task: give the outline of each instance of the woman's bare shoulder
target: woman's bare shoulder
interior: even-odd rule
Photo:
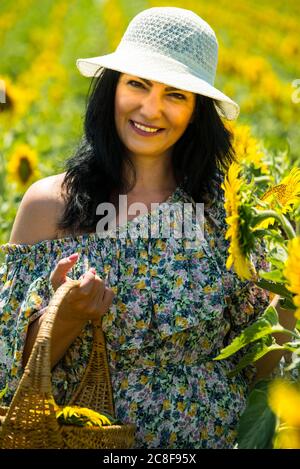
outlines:
[[[13,226],[9,242],[17,244],[34,244],[44,240],[55,239],[59,237],[59,233],[56,228],[56,224],[63,212],[65,203],[62,193],[62,184],[66,173],[61,173],[56,175],[50,176],[39,180],[32,184],[25,193],[18,209],[16,217]]]

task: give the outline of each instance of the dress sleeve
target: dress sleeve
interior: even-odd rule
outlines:
[[[28,326],[31,322],[37,318],[48,304],[53,292],[50,282],[50,274],[52,270],[50,255],[42,255],[28,245],[1,245],[0,250],[6,253],[5,261],[0,268],[0,390],[7,388],[3,399],[6,406],[11,401],[23,372],[22,357]]]

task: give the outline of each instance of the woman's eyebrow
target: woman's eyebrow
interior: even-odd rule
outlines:
[[[146,79],[138,77],[140,80],[144,81],[147,85],[151,87],[152,86],[153,86],[152,82]],[[166,86],[165,91],[183,91],[185,90],[180,90],[176,88],[172,87],[167,87]]]

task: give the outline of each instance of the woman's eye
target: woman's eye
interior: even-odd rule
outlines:
[[[181,100],[185,100],[186,98],[183,94],[177,93],[172,93],[171,95],[176,97],[177,98]]]
[[[144,88],[144,85],[140,82],[134,80],[130,80],[129,82],[128,80],[128,84],[136,88],[140,88],[140,87]],[[178,93],[172,93],[168,95],[170,96],[174,96],[178,99],[180,100],[184,100],[186,99],[185,95]]]
[[[134,80],[131,80],[127,83],[133,85],[135,87],[143,86],[142,83],[138,82]]]

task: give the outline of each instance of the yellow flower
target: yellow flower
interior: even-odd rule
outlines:
[[[159,239],[158,239],[156,243],[157,248],[162,249],[160,250],[165,250],[166,248],[166,243],[163,241]]]
[[[217,436],[221,436],[223,433],[223,428],[220,426],[216,426],[215,429],[215,433]]]
[[[293,168],[289,174],[279,184],[272,187],[265,192],[261,199],[264,203],[268,204],[270,209],[276,209],[279,203],[282,214],[291,211],[292,207],[300,202],[300,168]],[[262,228],[266,228],[270,225],[274,223],[274,218],[269,218],[260,223],[257,227]],[[262,207],[258,205],[257,209],[262,209]]]
[[[188,412],[188,414],[190,417],[194,417],[196,414],[196,409],[197,405],[194,403],[192,403]]]
[[[42,301],[43,301],[41,297],[37,293],[33,292],[31,295],[31,299],[34,303],[35,306],[38,307],[42,305]]]
[[[119,338],[119,342],[120,344],[124,344],[126,342],[126,338],[125,335],[121,335]]]
[[[56,412],[56,417],[59,423],[64,424],[83,426],[89,426],[87,427],[96,426],[100,426],[100,427],[112,424],[111,420],[105,415],[92,410],[87,408],[76,406],[67,406],[62,409],[58,409]]]
[[[177,409],[181,412],[183,412],[186,406],[184,402],[178,402],[177,405]]]
[[[145,265],[140,265],[138,270],[139,272],[139,274],[146,274],[147,270],[147,266]]]
[[[177,326],[186,327],[188,326],[188,322],[186,318],[180,317],[176,317],[175,324]]]
[[[143,384],[147,384],[148,382],[148,377],[144,375],[142,375],[140,379],[140,383]]]
[[[168,400],[164,400],[163,403],[163,409],[165,410],[169,410],[171,407],[170,401]]]
[[[240,244],[240,233],[239,208],[241,203],[240,198],[240,192],[243,180],[239,179],[240,166],[236,163],[232,163],[230,166],[227,174],[222,185],[225,195],[225,202],[224,206],[226,211],[226,220],[228,227],[225,238],[230,240],[230,245],[228,250],[229,254],[226,264],[226,268],[229,270],[233,264],[233,266],[238,276],[243,280],[252,279],[256,274],[253,264],[243,253]]]
[[[137,408],[137,404],[136,402],[132,402],[130,405],[130,410],[134,412],[136,412]]]
[[[177,254],[175,256],[175,260],[184,260],[185,258],[182,253]]]
[[[209,350],[211,346],[209,341],[207,339],[203,339],[201,342],[201,348],[202,346],[204,350]]]
[[[128,387],[128,380],[126,377],[125,379],[121,381],[121,389],[127,389]]]
[[[299,386],[277,378],[270,386],[269,391],[268,402],[270,407],[280,420],[280,423],[275,441],[275,447],[280,448],[289,448],[300,449],[300,415],[299,411],[300,405],[300,391]]]
[[[137,321],[136,325],[137,329],[144,329],[145,327],[145,322],[142,320],[138,321]]]
[[[297,308],[295,312],[295,317],[300,320],[300,237],[296,237],[288,241],[288,255],[283,272],[284,275],[287,280],[286,288],[295,294],[293,301]]]
[[[35,151],[26,144],[19,144],[11,155],[7,166],[8,176],[8,181],[16,183],[20,191],[24,191],[30,184],[36,180],[39,174],[37,168],[37,155]]]
[[[285,425],[281,425],[283,426],[279,426],[279,428],[275,437],[274,442],[274,449],[300,449],[300,430],[296,428],[292,427],[289,427]]]
[[[228,128],[232,131],[234,137],[233,142],[233,146],[237,157],[239,162],[243,162],[247,164],[253,164],[254,167],[261,170],[261,173],[268,174],[268,169],[266,165],[263,161],[263,152],[260,150],[259,143],[251,134],[251,130],[249,126],[245,125],[237,125],[231,122],[226,124]]]
[[[154,255],[152,258],[152,263],[157,264],[158,264],[160,260],[160,256],[158,255]]]
[[[182,285],[183,284],[183,280],[180,276],[176,281],[176,286],[178,287]]]
[[[139,290],[141,289],[145,289],[146,287],[145,281],[143,280],[139,282],[138,281],[137,285],[136,285]]]
[[[151,443],[154,439],[155,437],[153,434],[149,433],[148,432],[145,436],[145,439],[146,441]]]
[[[117,309],[121,312],[123,313],[127,311],[127,308],[126,303],[125,305],[122,301],[118,301],[117,305]]]
[[[201,429],[199,436],[200,440],[207,440],[208,438],[208,433],[207,429],[203,429],[202,431]]]

